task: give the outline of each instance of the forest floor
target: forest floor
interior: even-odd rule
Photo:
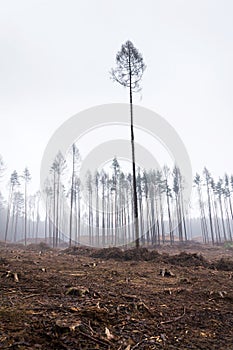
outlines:
[[[216,349],[233,350],[233,247],[214,247],[197,244],[171,247],[167,246],[153,250],[142,248],[138,251],[133,249],[124,251],[118,248],[100,249],[93,249],[82,247],[74,247],[61,250],[54,250],[42,243],[38,245],[30,245],[25,248],[19,245],[8,245],[0,244],[0,349],[40,349],[44,350],[105,349],[131,350],[136,349],[196,349],[211,350]]]

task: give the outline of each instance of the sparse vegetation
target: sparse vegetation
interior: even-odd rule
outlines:
[[[0,343],[1,349],[17,348],[22,350],[37,349],[45,350],[74,348],[79,349],[177,349],[231,349],[233,332],[232,327],[233,311],[232,307],[233,295],[233,252],[225,250],[223,246],[215,247],[199,244],[187,244],[184,252],[178,244],[174,244],[171,251],[171,246],[163,245],[157,251],[144,248],[125,250],[118,248],[97,249],[71,246],[64,250],[53,250],[43,244],[22,246],[0,244],[0,280]],[[18,283],[14,278],[14,272],[18,277]]]

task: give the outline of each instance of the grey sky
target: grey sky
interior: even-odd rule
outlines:
[[[39,171],[42,154],[52,134],[65,120],[83,109],[98,104],[129,101],[127,91],[110,80],[108,72],[115,62],[115,55],[124,41],[130,39],[141,52],[147,65],[142,84],[142,100],[139,95],[135,95],[135,103],[152,109],[165,118],[177,131],[185,144],[190,156],[194,172],[199,171],[206,165],[214,175],[221,175],[226,171],[233,173],[232,153],[233,145],[232,131],[233,99],[233,2],[226,0],[164,0],[126,1],[98,0],[72,1],[0,0],[0,113],[1,123],[0,152],[7,164],[9,173],[15,169],[20,173],[26,164],[30,169],[38,187],[39,185]]]

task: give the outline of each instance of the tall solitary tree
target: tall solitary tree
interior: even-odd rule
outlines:
[[[141,89],[139,84],[142,78],[144,71],[146,67],[143,61],[143,57],[135,47],[131,41],[126,41],[126,43],[122,45],[121,50],[117,53],[116,58],[116,68],[111,70],[111,75],[112,79],[125,87],[129,88],[130,98],[130,109],[131,131],[131,139],[132,157],[133,179],[133,188],[134,210],[134,221],[135,229],[136,247],[139,248],[139,225],[138,214],[137,191],[136,176],[135,153],[134,139],[133,118],[133,92],[137,92]]]

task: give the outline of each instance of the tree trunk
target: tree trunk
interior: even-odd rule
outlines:
[[[139,231],[138,212],[137,194],[136,183],[136,173],[135,154],[134,136],[133,123],[133,110],[132,91],[132,74],[131,70],[130,51],[130,47],[129,49],[129,64],[130,84],[130,106],[131,126],[131,138],[132,154],[132,158],[133,178],[133,190],[134,210],[134,218],[135,236],[135,240],[136,248],[138,249],[140,244],[139,239]]]
[[[73,143],[72,152],[72,169],[71,186],[71,191],[70,208],[70,214],[69,231],[69,245],[71,248],[72,242],[72,233],[73,215],[73,210],[74,192],[74,185],[75,167],[75,146]]]

